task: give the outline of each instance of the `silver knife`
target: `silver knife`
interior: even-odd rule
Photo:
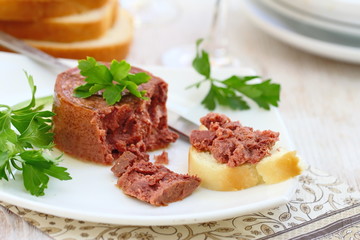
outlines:
[[[25,42],[10,35],[1,31],[0,32],[0,44],[9,49],[27,56],[34,60],[53,67],[53,66],[57,67],[61,71],[65,71],[71,67],[62,62],[58,59],[44,52],[29,45]],[[169,128],[184,137],[188,142],[190,134],[192,130],[198,129],[199,126],[191,121],[172,111],[168,110],[168,116]]]
[[[2,45],[7,48],[15,52],[22,53],[22,54],[27,56],[32,59],[47,65],[58,67],[62,72],[70,67],[64,64],[58,59],[47,54],[42,51],[35,48],[29,45],[25,42],[10,35],[1,31],[0,32],[0,45]]]

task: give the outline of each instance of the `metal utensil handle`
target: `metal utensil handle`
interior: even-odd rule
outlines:
[[[0,32],[0,45],[2,45],[7,48],[14,51],[15,52],[21,53],[35,60],[47,65],[54,66],[55,66],[62,69],[60,70],[65,70],[69,68],[70,67],[65,64],[64,64],[54,57],[43,52],[29,45],[23,41],[16,38],[8,34],[1,31]]]

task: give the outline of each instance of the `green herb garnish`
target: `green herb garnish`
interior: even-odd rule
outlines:
[[[200,50],[199,47],[203,40],[199,39],[196,43],[196,56],[191,64],[197,72],[205,77],[204,79],[188,87],[188,88],[196,86],[198,89],[203,82],[210,82],[210,89],[206,96],[201,102],[208,110],[214,110],[217,104],[224,106],[228,106],[232,109],[238,109],[243,110],[251,108],[244,99],[244,96],[251,99],[256,102],[259,107],[268,110],[270,109],[270,105],[277,106],[280,99],[280,85],[275,83],[271,83],[271,79],[268,79],[260,83],[249,84],[251,80],[259,78],[258,76],[238,76],[234,75],[224,80],[218,80],[211,77],[211,68],[209,58],[209,54],[204,50]]]
[[[120,62],[115,60],[111,62],[110,68],[104,65],[99,63],[92,57],[87,57],[87,60],[79,60],[78,67],[80,70],[80,74],[86,77],[85,80],[87,83],[78,87],[74,91],[74,96],[81,98],[86,98],[98,93],[98,92],[103,90],[102,94],[108,105],[112,105],[121,100],[123,92],[126,89],[132,94],[142,99],[148,99],[145,95],[146,91],[139,91],[138,86],[149,81],[151,77],[147,74],[143,72],[134,74],[130,73],[131,65],[124,60]]]
[[[25,73],[32,92],[32,98],[30,102],[27,106],[21,108],[17,107],[11,107],[7,105],[0,105],[0,180],[4,179],[8,181],[10,176],[15,179],[13,172],[15,169],[22,171],[23,183],[27,191],[36,196],[43,196],[49,180],[49,176],[62,180],[70,180],[71,178],[66,168],[58,166],[61,157],[54,158],[47,152],[53,148],[53,135],[50,131],[52,122],[51,117],[55,114],[50,111],[41,111],[43,106],[36,106],[36,102],[35,98],[36,88],[34,84],[32,76]]]

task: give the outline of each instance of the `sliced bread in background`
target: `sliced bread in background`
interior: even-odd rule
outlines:
[[[111,28],[116,18],[118,2],[117,0],[108,0],[108,2],[103,6],[84,12],[67,16],[51,18],[41,19],[37,21],[0,21],[0,30],[12,35],[17,38],[26,39],[46,41],[65,42],[70,42],[81,41],[99,38],[110,28]]]
[[[0,31],[4,31],[53,56],[61,58],[80,59],[90,56],[100,61],[110,61],[114,59],[120,60],[126,58],[133,38],[134,26],[132,16],[127,12],[119,7],[118,0],[100,0],[100,7],[94,7],[96,4],[91,0],[4,0],[0,0]],[[62,17],[55,17],[43,19],[39,19],[35,21],[3,21],[3,9],[1,4],[10,5],[11,1],[19,4],[23,2],[25,6],[30,6],[32,2],[34,5],[32,9],[27,9],[28,13],[33,11],[37,13],[43,11],[45,5],[54,6],[55,2],[59,4],[63,3],[62,8],[68,6],[73,9],[82,9],[81,13],[77,13]],[[0,46],[0,51],[10,51],[7,49]],[[88,11],[83,9],[79,5],[88,7]],[[15,14],[22,15],[21,11]]]
[[[54,56],[62,58],[82,59],[88,56],[94,57],[96,60],[105,61],[110,61],[114,59],[120,60],[125,58],[128,53],[133,37],[133,33],[134,29],[132,16],[124,10],[119,8],[118,12],[119,12],[117,19],[112,28],[107,31],[102,37],[92,40],[75,42],[67,43],[44,41],[27,40],[26,42],[35,47]]]
[[[77,14],[101,7],[106,4],[110,0],[0,0],[0,20],[28,21],[35,21],[40,19],[57,17],[70,15]]]

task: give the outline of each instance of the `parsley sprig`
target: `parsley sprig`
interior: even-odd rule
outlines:
[[[202,83],[207,82],[211,83],[209,91],[201,103],[209,110],[214,110],[217,104],[224,106],[228,106],[232,109],[238,109],[243,110],[250,109],[248,103],[244,100],[244,96],[254,101],[261,108],[268,110],[270,109],[270,105],[277,106],[280,99],[280,84],[272,83],[270,78],[260,83],[250,83],[251,80],[260,78],[257,76],[238,76],[234,75],[224,80],[219,80],[211,77],[211,68],[209,58],[209,54],[204,50],[200,50],[199,47],[202,42],[202,38],[196,41],[196,56],[191,64],[198,73],[205,77],[204,79],[188,87],[188,88],[195,87],[199,88]]]
[[[140,84],[148,82],[151,77],[147,73],[142,72],[134,74],[130,73],[131,65],[124,60],[120,61],[113,60],[111,63],[110,68],[104,65],[99,63],[92,57],[87,57],[87,60],[79,60],[78,67],[80,70],[80,74],[86,77],[85,80],[87,83],[78,87],[74,91],[74,96],[81,98],[87,98],[98,93],[99,91],[103,91],[102,94],[108,105],[113,105],[121,100],[124,90],[127,89],[132,94],[141,99],[149,99],[145,96],[146,90],[139,91],[138,87]]]
[[[53,148],[53,135],[50,131],[52,122],[51,117],[55,114],[50,111],[42,111],[43,106],[36,106],[35,94],[36,90],[32,76],[25,73],[32,92],[32,98],[29,104],[24,107],[11,107],[7,105],[0,105],[0,180],[4,179],[8,181],[11,176],[15,180],[14,170],[22,171],[23,182],[25,189],[33,195],[38,196],[44,195],[44,191],[47,187],[49,181],[49,177],[53,177],[62,180],[70,180],[71,178],[66,168],[58,166],[61,156],[56,158],[52,157],[48,152]]]

